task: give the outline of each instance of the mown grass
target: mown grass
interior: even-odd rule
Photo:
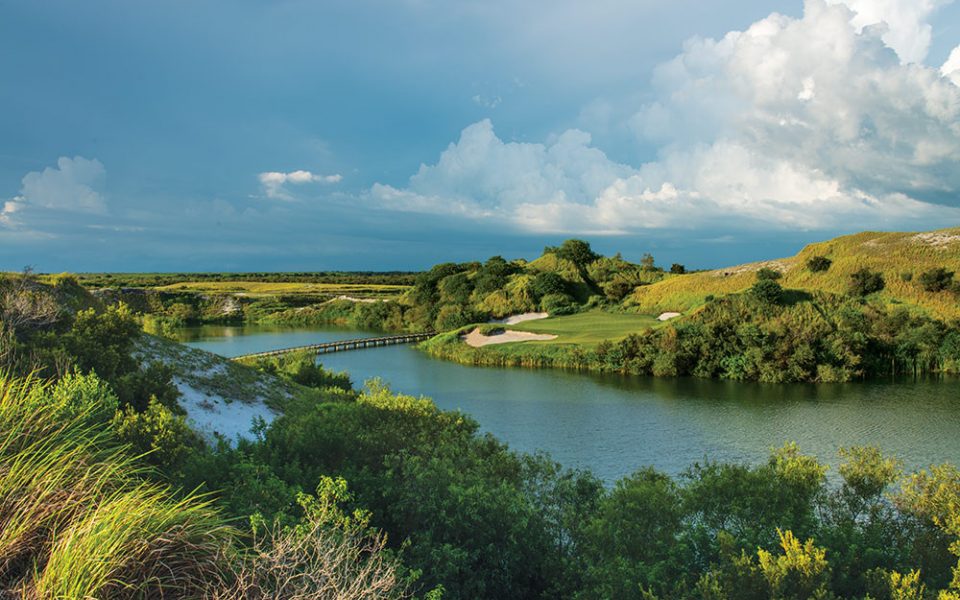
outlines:
[[[299,295],[322,294],[334,296],[343,295],[361,298],[390,298],[398,296],[408,289],[409,286],[385,284],[317,283],[291,282],[234,281],[183,281],[155,289],[162,291],[181,291],[199,293],[263,295]]]
[[[575,344],[592,347],[605,340],[618,341],[630,335],[661,324],[654,316],[623,313],[614,313],[597,310],[587,312],[547,318],[542,320],[530,321],[502,327],[513,330],[558,335],[556,339],[547,341],[521,342],[527,344],[548,345]]]
[[[943,319],[960,318],[960,300],[948,291],[933,293],[925,291],[918,281],[920,273],[940,267],[960,273],[960,227],[922,234],[865,232],[809,245],[793,257],[668,278],[660,282],[638,288],[625,302],[625,306],[642,313],[657,313],[665,311],[689,312],[704,304],[709,296],[717,297],[746,290],[756,281],[756,271],[764,266],[784,272],[780,282],[784,288],[845,294],[848,290],[851,274],[864,267],[881,272],[886,282],[886,288],[876,295],[877,300],[888,305],[914,306],[931,316]],[[833,262],[828,271],[820,273],[811,272],[805,264],[812,256],[825,256]]]

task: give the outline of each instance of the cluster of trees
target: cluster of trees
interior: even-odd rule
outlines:
[[[652,256],[646,253],[639,264],[628,263],[620,255],[605,257],[593,251],[586,241],[571,239],[556,247],[546,247],[542,257],[530,263],[523,261],[508,261],[497,255],[484,262],[443,263],[416,275],[411,288],[397,303],[375,307],[344,302],[332,302],[324,305],[284,311],[269,317],[276,322],[299,323],[323,321],[383,330],[430,330],[447,331],[467,325],[522,312],[541,311],[556,315],[568,314],[592,307],[616,305],[639,286],[656,282],[665,276],[663,269],[656,267]],[[684,265],[674,264],[670,271],[675,274],[686,273]]]

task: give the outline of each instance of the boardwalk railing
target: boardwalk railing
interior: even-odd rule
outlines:
[[[304,351],[322,354],[377,347],[413,343],[423,341],[435,336],[436,332],[430,332],[406,334],[336,341],[254,353],[233,357],[232,360],[239,360],[263,358]]]

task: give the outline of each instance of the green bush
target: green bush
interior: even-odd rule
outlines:
[[[862,297],[882,290],[885,286],[885,282],[881,273],[880,273],[864,267],[850,275],[849,290],[852,295]]]
[[[917,281],[925,291],[935,293],[952,289],[954,282],[954,273],[941,267],[921,273]]]
[[[826,257],[817,255],[811,257],[806,261],[806,265],[809,271],[815,273],[819,273],[829,271],[833,261]]]
[[[769,279],[761,279],[754,284],[751,288],[751,294],[762,302],[768,304],[778,304],[782,301],[784,294],[784,290],[776,281]]]
[[[756,277],[758,281],[774,281],[778,280],[782,277],[782,273],[777,270],[765,267],[760,269],[756,273]]]

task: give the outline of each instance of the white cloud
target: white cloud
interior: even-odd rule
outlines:
[[[931,15],[940,7],[950,4],[954,0],[826,0],[832,4],[844,4],[854,11],[855,15],[851,22],[857,27],[858,33],[867,27],[882,25],[885,29],[881,38],[888,46],[896,51],[902,62],[922,63],[927,55],[932,37],[932,28],[928,21]]]
[[[682,53],[655,70],[653,99],[634,113],[628,123],[641,144],[659,143],[659,159],[635,168],[612,161],[582,131],[570,130],[542,144],[504,142],[496,136],[489,120],[468,126],[433,166],[423,165],[403,190],[376,184],[369,195],[380,205],[399,210],[453,214],[493,220],[532,231],[621,233],[656,227],[724,226],[734,228],[767,227],[794,229],[932,226],[960,221],[960,210],[956,206],[960,181],[960,89],[931,67],[906,62],[928,47],[924,20],[942,1],[848,3],[861,13],[821,0],[808,0],[802,18],[773,14],[741,32],[731,32],[719,40],[695,38],[687,42]],[[867,26],[881,17],[891,25],[885,28]]]
[[[285,184],[300,185],[310,183],[325,183],[330,184],[339,183],[342,179],[341,174],[323,175],[315,174],[305,170],[297,170],[290,172],[263,172],[258,175],[258,179],[263,187],[265,193],[268,198],[286,200],[292,200],[293,196],[284,188]]]
[[[941,66],[940,71],[942,76],[949,79],[955,84],[960,86],[960,46],[953,49],[946,62]]]
[[[105,169],[98,160],[78,156],[73,158],[65,157],[58,158],[57,167],[49,167],[37,172],[31,172],[23,177],[19,195],[5,202],[0,213],[0,222],[8,227],[22,225],[21,218],[14,215],[24,215],[30,212],[47,211],[47,213],[81,213],[106,214],[106,203],[101,193],[96,189],[105,175]]]

